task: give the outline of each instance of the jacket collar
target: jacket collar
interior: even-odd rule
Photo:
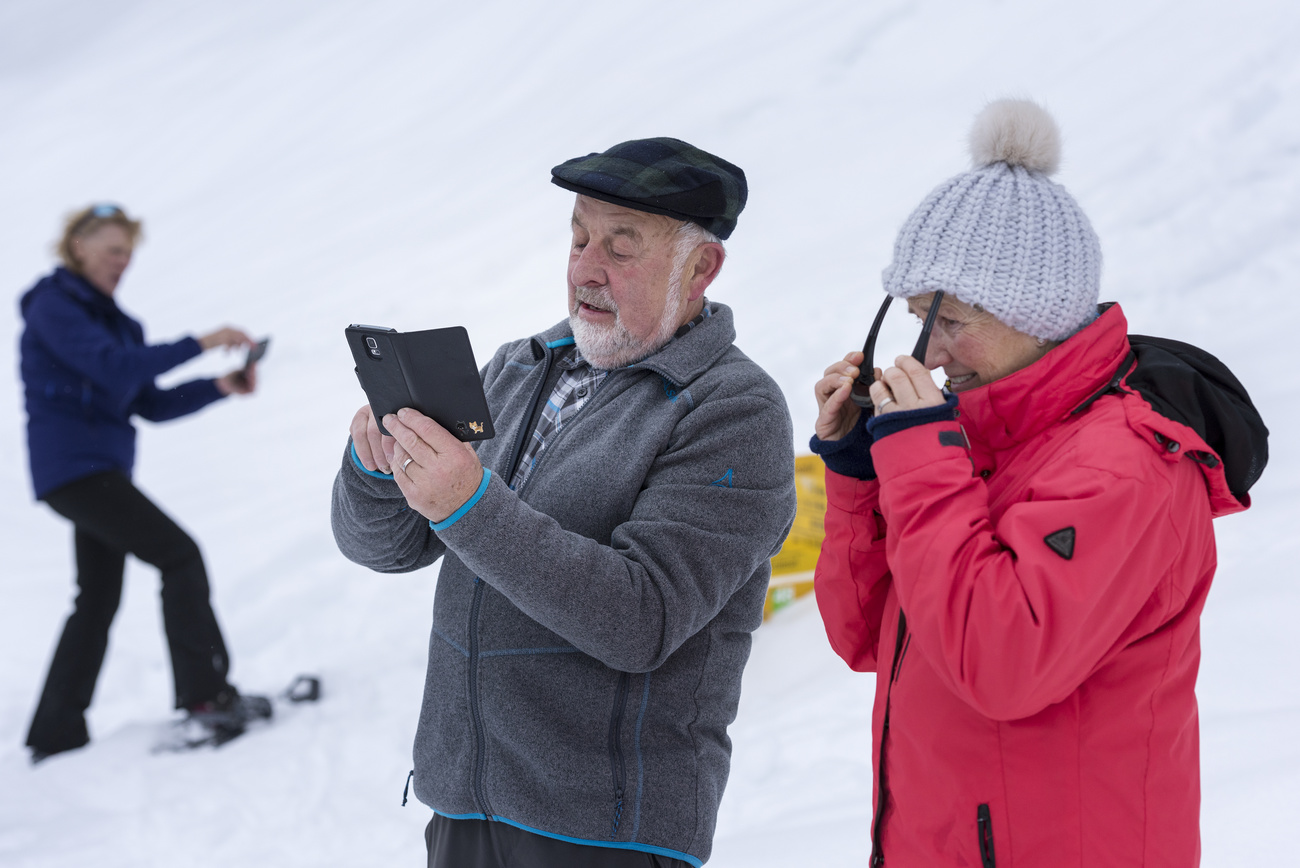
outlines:
[[[731,346],[736,337],[732,310],[725,304],[709,301],[710,315],[680,338],[675,338],[647,358],[628,366],[625,370],[649,370],[665,378],[678,387],[684,387],[710,368]],[[554,349],[572,341],[572,332],[567,319],[535,336],[534,341]]]
[[[1127,322],[1118,304],[1112,304],[1087,326],[1026,368],[959,396],[962,421],[968,432],[995,450],[1005,449],[1030,439],[1063,419],[1109,381],[1128,354]]]
[[[83,302],[107,309],[118,310],[115,300],[110,296],[100,291],[93,286],[82,276],[60,265],[52,275],[53,282],[59,287]]]

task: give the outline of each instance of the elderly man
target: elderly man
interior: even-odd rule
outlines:
[[[382,419],[392,437],[382,437],[367,406],[358,411],[334,490],[332,517],[338,547],[352,560],[382,572],[410,571],[444,558],[436,589],[425,693],[414,746],[414,794],[436,812],[426,831],[430,866],[699,866],[708,858],[731,752],[726,727],[734,718],[752,631],[759,625],[772,556],[790,527],[795,508],[791,424],[781,391],[736,346],[731,310],[703,296],[724,263],[724,246],[748,193],[741,169],[677,139],[630,141],[553,168],[553,183],[576,193],[568,269],[568,319],[535,336],[502,346],[481,373],[499,437],[470,446],[411,408]]]

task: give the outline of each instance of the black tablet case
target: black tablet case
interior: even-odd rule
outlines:
[[[388,434],[381,423],[383,417],[404,407],[411,407],[432,418],[462,441],[490,440],[495,433],[466,329],[460,326],[403,333],[377,327],[353,325],[344,330],[356,364],[356,373],[382,432]],[[368,350],[365,338],[374,338],[381,353],[376,359]]]

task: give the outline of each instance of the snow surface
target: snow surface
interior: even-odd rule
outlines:
[[[259,393],[165,426],[141,425],[138,482],[202,541],[240,687],[271,692],[301,670],[323,675],[325,699],[219,751],[156,757],[147,750],[172,701],[153,571],[133,563],[90,719],[93,744],[32,769],[21,746],[49,656],[72,596],[69,529],[30,498],[17,377],[0,379],[0,861],[4,866],[422,865],[425,807],[399,807],[421,687],[434,572],[378,577],[341,559],[327,529],[328,494],[351,414],[362,401],[340,331],[354,320],[410,328],[467,324],[479,356],[561,318],[569,197],[546,182],[552,164],[632,137],[673,134],[719,153],[747,169],[752,193],[713,296],[736,307],[741,346],[777,378],[789,400],[801,449],[815,415],[810,385],[830,359],[861,344],[898,225],[935,183],[963,168],[966,127],[986,99],[1029,94],[1052,109],[1065,134],[1063,181],[1094,220],[1106,255],[1104,297],[1122,301],[1135,331],[1190,340],[1221,356],[1250,389],[1273,431],[1273,458],[1250,512],[1218,522],[1221,565],[1205,616],[1201,681],[1204,865],[1292,865],[1300,782],[1300,640],[1291,625],[1300,607],[1297,377],[1289,373],[1300,321],[1300,6],[1292,0],[1093,0],[1087,3],[981,0],[472,3],[6,0],[0,5],[0,283],[16,295],[52,266],[49,247],[66,212],[89,201],[120,201],[146,218],[147,237],[118,295],[159,340],[232,322],[274,337]],[[812,602],[800,602],[757,632],[734,738],[734,762],[711,866],[861,865],[869,849],[871,677],[851,673],[829,650]],[[214,353],[168,378],[226,370],[234,361]],[[0,306],[0,332],[18,337],[16,305]]]

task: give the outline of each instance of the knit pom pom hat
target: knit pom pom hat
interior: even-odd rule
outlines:
[[[942,289],[970,305],[978,305],[1018,332],[1049,340],[1063,340],[1096,318],[1102,255],[1098,239],[1082,210],[1065,189],[1048,178],[1059,168],[1061,146],[1058,125],[1042,107],[1028,100],[999,100],[988,105],[976,118],[968,140],[974,167],[935,188],[903,225],[895,244],[893,263],[882,273],[887,294],[906,298]]]

